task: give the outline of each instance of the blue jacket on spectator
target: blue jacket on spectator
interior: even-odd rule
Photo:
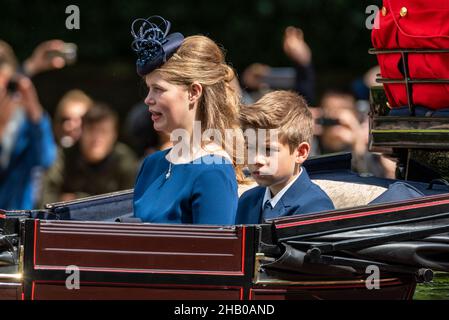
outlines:
[[[282,217],[300,214],[324,211],[329,210],[333,210],[334,206],[331,200],[325,192],[317,185],[311,181],[304,166],[302,172],[296,180],[282,196],[272,210],[270,218]],[[266,187],[258,186],[243,193],[239,200],[236,220],[236,224],[256,224],[263,223],[262,210],[263,206],[262,202],[266,191]]]
[[[26,210],[33,209],[34,201],[34,196],[33,179],[32,175],[33,169],[38,167],[49,168],[55,160],[56,154],[56,147],[53,136],[51,122],[48,115],[44,112],[38,123],[33,123],[22,112],[22,117],[16,120],[18,125],[15,136],[8,151],[2,140],[0,140],[0,158],[4,157],[7,152],[7,161],[0,162],[0,209],[13,210],[19,209]]]

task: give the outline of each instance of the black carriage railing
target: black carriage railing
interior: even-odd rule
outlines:
[[[429,79],[417,78],[413,78],[410,76],[408,59],[410,54],[449,54],[449,49],[432,49],[428,48],[412,49],[406,49],[403,48],[399,49],[369,49],[369,54],[377,55],[380,54],[401,54],[402,60],[403,72],[404,78],[394,79],[384,78],[378,75],[376,82],[384,84],[405,84],[407,98],[407,102],[409,110],[411,116],[415,116],[415,105],[413,99],[413,84],[449,84],[449,79],[433,78]]]

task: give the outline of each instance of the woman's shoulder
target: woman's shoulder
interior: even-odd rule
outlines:
[[[191,167],[200,173],[207,172],[234,172],[234,169],[232,163],[228,158],[218,154],[208,154],[200,157],[196,159],[191,162]]]
[[[198,164],[192,164],[189,166],[193,172],[191,172],[191,176],[192,190],[193,194],[197,193],[204,194],[208,194],[211,198],[216,200],[217,196],[227,200],[229,195],[238,199],[238,188],[236,175],[232,164],[224,162],[204,163],[204,159],[210,160],[223,161],[221,157],[214,155],[202,157],[203,162]]]
[[[225,157],[219,155],[211,154],[212,155],[207,155],[193,161],[189,166],[194,173],[194,177],[195,184],[206,185],[215,184],[226,181],[231,185],[237,186],[237,181],[235,171],[233,166],[231,162]]]
[[[195,164],[208,165],[232,165],[232,163],[228,156],[227,156],[220,154],[212,153],[208,153],[210,154],[205,154],[193,160],[191,163]]]

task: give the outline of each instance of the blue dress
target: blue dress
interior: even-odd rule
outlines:
[[[169,171],[170,163],[165,157],[170,150],[166,150],[152,154],[144,160],[136,181],[134,192],[134,214],[144,222],[161,223],[182,223],[228,225],[234,225],[238,202],[237,183],[233,166],[226,158],[215,155],[207,155],[188,163],[182,164],[172,164],[169,176],[166,175]]]

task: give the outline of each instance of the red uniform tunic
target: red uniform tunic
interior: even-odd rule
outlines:
[[[383,7],[379,14],[379,29],[373,29],[372,36],[372,41],[375,49],[414,48],[449,49],[449,0],[383,0]],[[424,54],[409,54],[408,66],[411,78],[436,78],[449,79],[449,54],[445,53]],[[433,109],[449,108],[449,84],[413,84],[412,91],[413,103]],[[401,54],[379,54],[378,58],[382,77],[397,79],[403,78]],[[384,84],[385,89],[391,108],[408,105],[405,84]]]

